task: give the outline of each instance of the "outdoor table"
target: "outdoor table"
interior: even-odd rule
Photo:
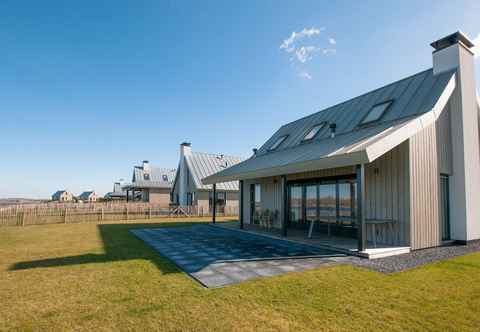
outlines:
[[[318,220],[311,220],[309,225],[308,238],[312,237],[313,228],[315,222],[323,223],[327,224],[327,232],[328,236],[331,236],[330,227],[333,224],[337,225],[345,222],[356,223],[356,217],[346,216],[323,216]],[[373,239],[373,244],[375,249],[377,245],[376,236],[376,225],[380,225],[387,224],[389,227],[391,234],[393,234],[393,223],[396,222],[392,219],[370,218],[365,220],[366,226],[371,225],[374,234]]]

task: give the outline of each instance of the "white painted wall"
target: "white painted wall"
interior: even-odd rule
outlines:
[[[187,206],[187,194],[188,190],[187,185],[187,180],[188,170],[185,158],[186,155],[191,155],[192,151],[190,145],[183,143],[180,146],[180,152],[179,173],[179,177],[178,181],[179,189],[179,205],[183,206]]]

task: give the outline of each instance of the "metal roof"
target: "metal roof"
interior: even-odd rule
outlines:
[[[84,191],[86,192],[82,192],[78,197],[78,198],[83,200],[88,199],[91,195],[95,193],[94,191]]]
[[[55,200],[59,199],[63,193],[68,192],[65,190],[59,190],[57,191],[52,195],[52,199]]]
[[[126,188],[168,188],[168,189],[172,188],[176,173],[176,169],[171,169],[155,167],[150,166],[147,171],[141,166],[135,166],[132,178],[132,183],[127,184],[123,186],[124,190]],[[145,174],[149,174],[148,178],[145,177]],[[165,181],[164,176],[167,176]]]
[[[422,128],[436,119],[443,108],[455,86],[454,71],[445,72],[434,76],[433,70],[429,69],[313,114],[282,126],[271,138],[264,143],[255,156],[239,164],[205,179],[203,183],[212,183],[216,182],[286,174],[319,169],[331,168],[370,162],[402,142]],[[379,121],[366,125],[358,125],[373,106],[390,100],[394,101]],[[303,136],[314,126],[322,122],[336,123],[336,136],[331,139],[329,126],[324,126],[314,139],[302,143]],[[287,138],[275,151],[268,151],[269,147],[280,137],[288,134]]]
[[[197,189],[204,190],[208,190],[213,189],[211,185],[202,184],[202,179],[237,164],[243,160],[243,158],[216,154],[212,154],[197,152],[191,152],[191,154],[185,155],[186,162]],[[238,181],[228,181],[230,182],[218,183],[217,186],[217,190],[234,191],[239,191],[239,186]]]

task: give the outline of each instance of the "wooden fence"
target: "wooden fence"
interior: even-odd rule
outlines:
[[[204,210],[196,206],[174,207],[163,207],[141,203],[108,203],[86,204],[68,204],[46,204],[18,206],[5,208],[0,208],[0,226],[20,226],[48,224],[90,222],[102,222],[113,221],[176,217],[200,217],[211,216],[211,210]],[[238,216],[238,208],[227,207],[222,211],[217,211],[218,216]]]

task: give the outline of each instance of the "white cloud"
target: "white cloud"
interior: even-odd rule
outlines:
[[[314,53],[321,49],[314,46],[303,46],[301,47],[295,51],[296,59],[302,63],[304,63],[311,59],[312,59]]]
[[[290,37],[284,40],[280,46],[280,49],[286,49],[288,53],[294,50],[294,46],[292,49],[292,45],[297,41],[305,37],[311,37],[317,35],[319,35],[321,31],[325,30],[325,28],[315,28],[313,27],[309,29],[305,28],[301,31],[297,32],[293,31]]]
[[[476,58],[479,57],[480,57],[480,32],[475,39],[472,40],[475,46],[474,46],[472,50],[474,53]]]
[[[304,71],[303,71],[299,73],[299,75],[302,79],[303,78],[310,80],[312,79],[312,77],[308,72]]]
[[[331,54],[335,54],[336,53],[336,49],[330,48],[325,48],[327,49],[323,49],[322,52],[325,55]]]
[[[286,52],[293,67],[297,72],[299,77],[311,80],[313,75],[310,75],[307,67],[309,62],[318,56],[325,56],[336,53],[336,40],[332,37],[324,36],[321,32],[327,29],[323,27],[321,28],[312,27],[310,28],[304,28],[300,32],[293,31],[290,36],[281,43],[280,48]]]

